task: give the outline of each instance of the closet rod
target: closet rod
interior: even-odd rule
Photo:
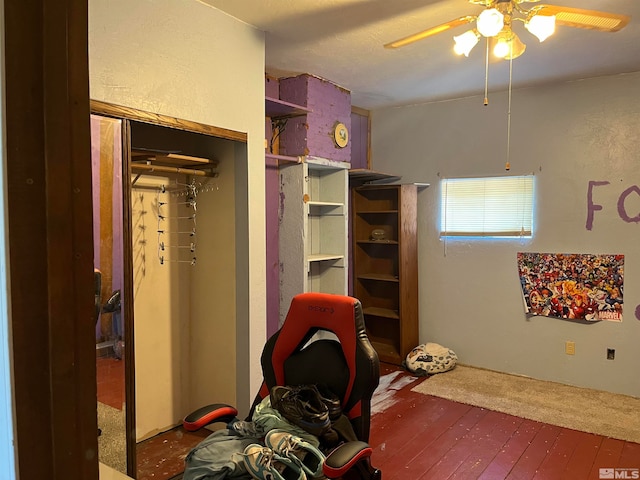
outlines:
[[[178,167],[171,167],[158,165],[144,164],[132,164],[131,166],[132,170],[142,170],[150,173],[157,172],[176,173],[181,174],[185,174],[197,176],[202,176],[215,177],[219,176],[217,172],[210,172],[202,170],[191,169]]]

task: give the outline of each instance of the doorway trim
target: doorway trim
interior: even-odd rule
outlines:
[[[101,115],[153,124],[207,135],[225,139],[238,141],[247,143],[247,133],[208,125],[165,115],[147,112],[133,108],[123,106],[97,100],[90,100],[91,112]]]
[[[13,407],[17,452],[16,470],[21,478],[47,478],[53,480],[90,480],[98,478],[95,358],[92,294],[93,258],[90,161],[88,53],[88,2],[84,0],[65,0],[52,5],[48,2],[3,2],[5,52],[4,63],[6,106],[6,189],[9,256],[10,321],[13,376]]]
[[[97,100],[90,100],[90,113],[122,120],[122,150],[123,236],[123,295],[124,299],[122,315],[124,319],[124,335],[126,340],[124,344],[125,370],[125,393],[127,474],[135,479],[137,467],[136,451],[135,362],[134,302],[126,300],[134,298],[134,274],[133,255],[132,208],[130,199],[132,194],[131,167],[131,121],[151,124],[236,142],[236,148],[239,157],[247,159],[247,133],[208,125],[165,115],[148,112],[133,108]],[[245,318],[247,324],[237,321],[236,330],[236,341],[239,353],[248,351],[248,315],[240,311],[239,306],[248,302],[248,284],[245,291],[241,288],[237,288],[237,318]],[[248,212],[246,192],[240,188],[236,196],[237,212]],[[245,272],[237,279],[248,277],[247,255],[237,255],[236,268]],[[236,222],[237,234],[248,236],[247,222]],[[237,358],[239,372],[248,372],[250,366],[241,358]],[[237,385],[238,399],[248,397],[243,386]],[[246,160],[239,168],[245,180],[248,175],[248,168]]]

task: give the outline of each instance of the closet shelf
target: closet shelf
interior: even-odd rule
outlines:
[[[337,260],[341,260],[345,258],[345,256],[341,254],[312,254],[307,257],[308,262],[313,262],[328,261]]]
[[[344,203],[339,202],[335,202],[313,201],[308,201],[307,204],[311,207],[343,207]]]
[[[265,112],[267,117],[276,118],[292,117],[305,115],[312,112],[311,110],[305,107],[271,97],[266,96],[265,99]]]
[[[131,168],[134,173],[141,174],[155,174],[176,173],[196,176],[217,177],[218,173],[215,170],[218,165],[218,161],[216,160],[198,157],[175,153],[159,152],[155,152],[144,150],[131,150]]]
[[[329,222],[328,218],[332,217],[335,218],[346,218],[346,210],[345,206],[340,204],[320,203],[313,203],[309,202],[307,214],[309,220],[317,219],[321,220],[324,219]]]

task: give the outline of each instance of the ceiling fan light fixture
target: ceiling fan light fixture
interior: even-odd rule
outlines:
[[[493,52],[494,56],[498,57],[499,58],[504,58],[507,56],[509,49],[508,41],[503,38],[498,40],[494,47]]]
[[[473,29],[459,35],[453,37],[455,42],[454,49],[455,53],[459,55],[464,55],[468,57],[470,52],[475,46],[478,43],[480,35],[477,30]]]
[[[616,32],[628,25],[631,20],[630,16],[616,13],[553,5],[541,5],[526,9],[522,4],[538,2],[540,0],[467,0],[473,4],[484,7],[480,14],[463,16],[384,45],[385,48],[396,48],[411,44],[460,26],[476,23],[476,28],[459,36],[454,36],[455,43],[454,50],[458,54],[468,56],[481,35],[487,38],[488,51],[497,46],[497,54],[506,59],[513,59],[522,54],[526,47],[512,31],[513,22],[522,22],[528,31],[542,42],[555,32],[555,25],[594,30],[602,32]]]
[[[486,9],[479,14],[477,21],[477,29],[479,33],[486,37],[492,37],[498,34],[503,29],[504,23],[504,15],[494,7],[489,9]]]
[[[550,16],[538,15],[532,15],[525,23],[525,28],[542,42],[555,32],[556,19],[555,15]]]
[[[504,30],[496,36],[496,42],[492,52],[496,57],[508,60],[516,58],[523,54],[526,48],[526,46],[512,30]]]
[[[526,50],[526,46],[515,33],[514,33],[510,43],[510,48],[508,54],[504,57],[507,61],[518,57],[522,55]]]

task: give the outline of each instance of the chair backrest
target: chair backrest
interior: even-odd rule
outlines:
[[[360,301],[353,297],[320,293],[303,293],[294,297],[283,325],[266,343],[261,358],[264,380],[253,407],[269,394],[270,389],[276,385],[294,385],[313,384],[325,386],[342,399],[343,412],[350,420],[359,439],[368,442],[369,433],[371,397],[379,381],[379,363],[377,354],[371,345],[366,333]]]

